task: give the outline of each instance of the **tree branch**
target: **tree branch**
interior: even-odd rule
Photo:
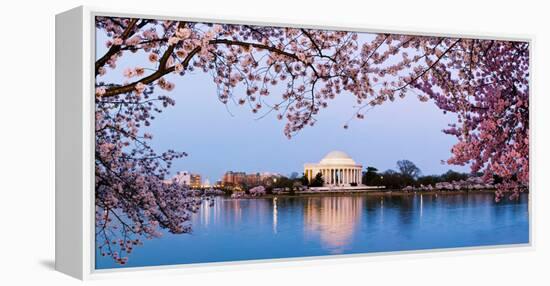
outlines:
[[[150,75],[132,83],[122,86],[110,88],[106,90],[105,94],[102,95],[102,97],[108,97],[130,92],[134,91],[135,87],[139,82],[146,85],[152,83],[165,75],[170,73],[175,70],[175,65],[167,68],[165,67],[167,59],[163,62],[165,64],[161,63],[159,69]],[[187,69],[191,59],[202,49],[199,47],[197,47],[190,52],[182,63],[184,69]]]
[[[110,58],[121,50],[121,45],[115,45],[113,44],[104,56],[97,60],[95,64],[95,75],[99,75],[99,69],[105,65],[106,63]],[[131,19],[130,22],[124,31],[121,35],[120,37],[124,42],[133,32],[133,30],[138,20],[139,19]]]
[[[149,84],[159,79],[163,76],[175,70],[175,66],[166,67],[166,63],[169,57],[173,52],[175,45],[171,45],[163,55],[160,60],[159,67],[155,72],[150,75],[132,83],[122,86],[113,87],[106,90],[104,94],[100,97],[108,97],[133,91],[138,83]],[[214,45],[221,44],[242,46],[245,47],[253,47],[270,51],[293,59],[297,61],[302,62],[296,55],[276,48],[268,45],[238,41],[227,39],[216,39],[210,40],[209,44]],[[185,70],[188,66],[190,61],[201,49],[201,47],[197,47],[190,52],[182,63]],[[313,70],[315,76],[320,77],[313,65],[306,63],[305,64]]]
[[[409,86],[413,83],[420,78],[429,71],[446,55],[457,43],[461,41],[461,39],[458,39],[450,46],[443,52],[441,56],[437,58],[437,60],[433,63],[426,69],[421,73],[411,80],[402,86],[393,90],[394,92],[397,91],[404,89]]]

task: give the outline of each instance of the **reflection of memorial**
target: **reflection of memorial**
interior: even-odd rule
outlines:
[[[304,227],[307,236],[319,236],[322,247],[328,248],[333,253],[341,253],[351,241],[360,219],[362,211],[362,201],[360,197],[315,197],[307,199],[305,206],[304,211]]]
[[[276,233],[277,233],[277,223],[278,219],[277,202],[277,197],[274,197],[272,202],[273,206],[273,232]]]

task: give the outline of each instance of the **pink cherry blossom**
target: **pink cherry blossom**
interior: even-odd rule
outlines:
[[[148,57],[149,61],[154,63],[158,61],[158,55],[154,53],[150,53]]]
[[[122,45],[123,41],[121,38],[117,38],[113,39],[113,44],[118,46],[121,45]]]

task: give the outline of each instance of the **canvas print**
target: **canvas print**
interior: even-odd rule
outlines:
[[[198,22],[177,20],[99,16],[95,17],[95,269],[102,269],[323,256],[524,244],[529,243],[529,41],[466,37],[344,31],[315,28]]]

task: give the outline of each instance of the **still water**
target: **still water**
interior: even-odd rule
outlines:
[[[425,195],[386,195],[382,196],[360,195],[281,197],[265,199],[232,199],[225,197],[216,197],[214,206],[204,203],[200,212],[193,217],[193,232],[189,234],[164,234],[162,238],[147,240],[130,255],[126,267],[245,260],[378,252],[525,243],[529,243],[528,194],[523,194],[518,201],[494,202],[494,195],[489,193],[472,194]],[[122,267],[112,262],[111,258],[96,255],[96,269]]]

